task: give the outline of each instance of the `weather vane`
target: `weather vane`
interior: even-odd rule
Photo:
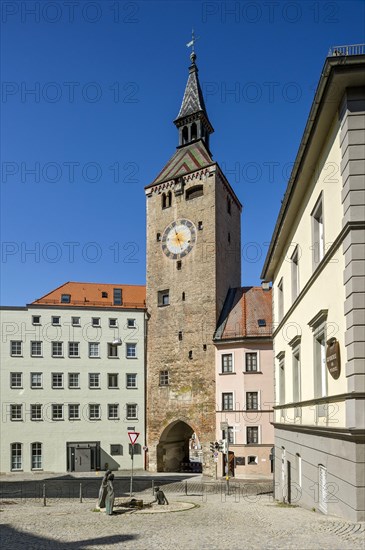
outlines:
[[[194,53],[195,49],[195,42],[201,37],[195,37],[194,29],[192,29],[192,40],[186,44],[187,48],[192,47],[192,53]]]

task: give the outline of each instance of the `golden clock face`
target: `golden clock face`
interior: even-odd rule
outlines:
[[[188,254],[194,246],[196,239],[196,230],[194,224],[190,220],[184,219],[179,219],[172,222],[164,231],[162,239],[162,249],[166,256],[174,260],[182,258]]]

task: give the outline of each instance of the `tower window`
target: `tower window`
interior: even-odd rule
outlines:
[[[157,233],[156,236],[156,241],[159,242],[161,241],[161,233]]]
[[[182,331],[179,331],[178,336],[179,341],[182,341],[183,337]]]
[[[185,301],[186,295],[185,297],[185,292],[182,292],[182,301]]]
[[[167,194],[163,193],[161,199],[161,204],[163,209],[166,208],[166,195]]]
[[[231,241],[231,235],[229,231],[228,233],[228,243],[232,242]]]
[[[159,385],[162,386],[168,386],[169,384],[169,371],[167,370],[161,370],[159,376]]]
[[[169,305],[169,289],[165,289],[167,290],[158,291],[158,306],[160,307],[164,306]]]
[[[191,349],[189,352],[188,358],[189,356],[189,359],[192,359],[193,357],[193,353]]]
[[[231,214],[231,202],[229,198],[227,196],[227,210],[228,214]]]
[[[182,131],[182,143],[184,144],[188,142],[188,129],[185,125]]]
[[[198,223],[198,230],[202,230],[203,228],[203,223],[204,222],[200,221]]]
[[[203,351],[206,351],[207,349],[207,345],[205,344],[203,344]]]
[[[172,201],[172,193],[170,190],[167,194],[166,199],[166,208],[171,207]]]
[[[258,319],[258,326],[261,327],[266,327],[266,320],[264,319]]]
[[[108,293],[103,291],[102,294],[102,298],[108,298]]]
[[[185,196],[186,200],[191,200],[203,195],[204,193],[203,189],[203,185],[197,185],[193,187],[192,187],[186,191],[186,192]]]
[[[197,138],[197,126],[195,122],[191,125],[191,140],[196,140]]]
[[[182,262],[179,260],[178,262],[177,260],[176,266],[177,270],[181,270],[182,266]]]

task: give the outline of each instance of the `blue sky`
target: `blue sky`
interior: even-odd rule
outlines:
[[[242,285],[260,284],[261,269],[322,67],[330,46],[364,43],[364,2],[271,2],[87,1],[71,2],[2,1],[2,150],[2,224],[1,305],[25,305],[68,280],[133,284],[145,284],[145,185],[149,184],[176,150],[178,132],[172,122],[178,113],[188,73],[189,52],[186,46],[193,26],[200,38],[196,46],[199,74],[209,115],[215,130],[210,143],[213,156],[219,162],[244,206],[242,217]]]

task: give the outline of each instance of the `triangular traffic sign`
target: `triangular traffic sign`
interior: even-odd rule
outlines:
[[[128,434],[131,444],[134,445],[137,439],[140,434],[139,432],[128,432]]]

